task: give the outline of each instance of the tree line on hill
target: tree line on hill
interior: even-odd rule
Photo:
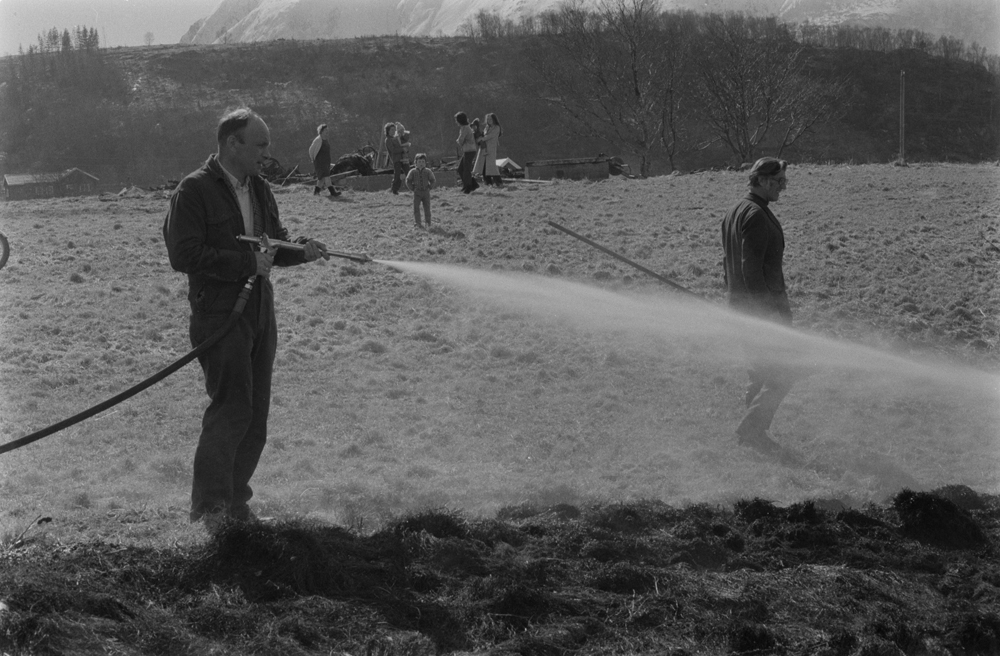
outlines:
[[[985,67],[992,73],[1000,73],[1000,56],[991,53],[983,46],[975,42],[967,45],[963,40],[945,35],[937,36],[915,29],[901,29],[843,24],[837,25],[820,25],[807,23],[787,26],[795,38],[801,44],[827,48],[865,50],[887,52],[902,50],[918,50],[928,55],[968,61]],[[528,15],[516,20],[502,17],[497,11],[481,10],[463,23],[459,29],[460,34],[473,39],[488,41],[540,35],[562,31],[564,22],[562,15],[567,9],[572,13],[579,11],[581,7],[570,5],[556,10],[551,10],[535,15]],[[610,6],[622,8],[637,16],[649,11],[658,11],[656,4],[641,0],[615,0]],[[697,21],[690,11],[664,12],[682,16],[687,15]]]
[[[715,142],[724,145],[740,162],[752,161],[762,150],[779,157],[799,139],[846,117],[864,90],[856,87],[852,70],[817,66],[818,50],[892,52],[909,52],[956,62],[968,62],[994,80],[992,85],[977,84],[990,94],[981,117],[990,128],[980,133],[996,153],[997,133],[993,109],[1000,72],[1000,57],[989,55],[983,47],[943,35],[936,39],[921,31],[851,26],[788,25],[772,17],[756,17],[740,13],[704,14],[661,10],[659,0],[610,0],[593,9],[576,2],[517,21],[502,18],[498,13],[482,10],[462,26],[464,35],[487,43],[533,37],[535,67],[546,83],[546,97],[584,133],[621,145],[639,160],[641,173],[646,174],[657,149],[674,169],[674,155],[686,149],[702,149]]]
[[[97,29],[78,27],[73,31],[52,29],[38,37],[38,44],[7,58],[0,70],[0,149],[6,172],[50,172],[78,166],[75,156],[89,151],[95,143],[112,144],[116,142],[115,117],[127,99],[128,86],[121,69],[100,47]]]
[[[737,164],[767,153],[798,161],[890,161],[899,155],[899,74],[906,70],[907,159],[978,161],[997,158],[1000,151],[1000,65],[979,47],[905,31],[858,28],[833,29],[786,25],[773,18],[661,11],[653,0],[614,0],[593,11],[572,4],[515,25],[482,11],[465,37],[431,38],[384,37],[333,41],[279,41],[249,44],[100,49],[93,29],[49,30],[32,46],[0,64],[0,172],[57,171],[76,165],[110,182],[154,185],[192,170],[214,147],[214,122],[225,109],[246,103],[261,113],[271,126],[275,155],[283,164],[309,166],[304,152],[319,122],[331,124],[334,152],[348,153],[367,143],[378,145],[383,123],[399,119],[414,133],[414,148],[442,160],[453,156],[454,112],[497,112],[505,128],[500,153],[518,160],[592,156],[598,152],[624,155],[643,174]]]

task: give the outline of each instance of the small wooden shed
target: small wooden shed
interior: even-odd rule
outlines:
[[[25,174],[8,174],[3,177],[3,189],[6,200],[18,200],[85,195],[91,195],[99,193],[98,178],[77,168],[72,168],[59,173]]]
[[[534,161],[525,163],[525,178],[538,180],[561,179],[580,180],[584,179],[595,180],[605,179],[609,177],[608,157],[600,156],[593,158],[583,158]]]
[[[510,158],[504,158],[496,160],[496,163],[501,176],[511,178],[520,177],[524,177],[523,168]]]

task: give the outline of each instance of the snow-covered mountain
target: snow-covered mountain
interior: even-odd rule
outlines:
[[[371,35],[396,34],[418,36],[453,35],[480,11],[492,12],[515,22],[524,16],[557,8],[565,0],[223,0],[213,13],[192,26],[180,43],[250,42],[282,38],[295,39],[338,38]],[[947,34],[971,44],[974,40],[994,53],[1000,52],[1000,0],[663,0],[663,8],[721,12],[735,10],[777,15],[785,21],[830,25],[849,24],[915,29],[935,35]],[[583,0],[593,4],[599,0]]]
[[[209,17],[194,23],[179,42],[201,44],[263,41],[284,38],[288,39],[347,38],[356,36],[412,33],[404,31],[398,6],[400,0],[223,0]]]
[[[892,29],[916,29],[937,36],[945,35],[963,40],[967,45],[975,42],[995,54],[1000,53],[1000,0],[784,0],[777,14],[785,21],[799,23],[808,21],[814,24],[831,25],[845,24],[886,27]]]

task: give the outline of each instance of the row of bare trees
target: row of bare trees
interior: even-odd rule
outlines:
[[[788,28],[799,43],[821,47],[889,52],[901,50],[916,50],[932,56],[963,60],[982,66],[994,74],[1000,74],[1000,55],[992,54],[983,46],[975,42],[966,44],[963,40],[945,35],[937,36],[911,28],[892,29],[884,27],[855,25],[819,25],[806,22],[802,24],[789,24]],[[526,36],[533,36],[560,29],[559,12],[547,12],[537,15],[525,15],[515,21],[492,11],[481,10],[460,26],[459,33],[465,36],[484,40],[507,39]]]
[[[531,41],[538,50],[531,58],[544,82],[546,98],[572,119],[582,135],[604,139],[629,150],[639,161],[641,175],[648,174],[654,155],[664,156],[673,170],[677,152],[721,142],[741,161],[752,161],[764,146],[777,156],[820,123],[834,120],[849,107],[848,84],[843,80],[824,81],[805,75],[803,49],[785,25],[772,18],[753,18],[742,14],[706,15],[662,11],[658,0],[602,0],[594,9],[576,1],[537,17],[539,38]]]
[[[994,74],[1000,73],[1000,56],[990,54],[986,48],[975,42],[967,45],[960,39],[943,35],[936,38],[932,35],[915,29],[902,29],[892,30],[882,27],[865,27],[848,25],[824,26],[806,23],[795,27],[795,36],[800,43],[830,48],[842,48],[886,52],[902,50],[916,50],[932,56],[967,61],[985,68]]]

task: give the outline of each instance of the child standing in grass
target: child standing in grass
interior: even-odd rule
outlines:
[[[426,226],[431,227],[430,191],[435,184],[435,177],[432,171],[426,167],[426,154],[418,153],[414,159],[414,168],[407,173],[406,180],[406,186],[414,195],[414,218],[416,227],[421,227],[421,215],[420,208],[423,204]]]

